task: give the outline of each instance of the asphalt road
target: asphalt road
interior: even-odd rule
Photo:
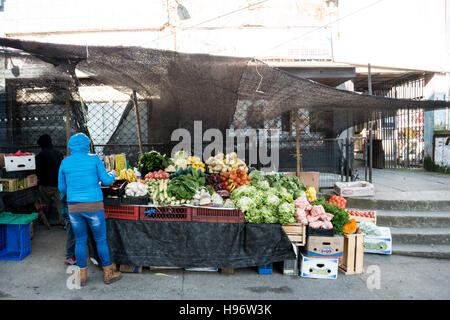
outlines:
[[[354,299],[370,300],[375,299],[450,299],[450,261],[400,256],[392,256],[365,254],[365,270],[379,270],[379,288],[377,288],[376,273],[346,276],[339,272],[337,280],[310,279],[283,275],[280,270],[274,270],[273,275],[259,275],[254,268],[237,269],[234,275],[206,272],[188,272],[183,270],[153,271],[145,268],[142,274],[123,274],[123,279],[111,285],[105,285],[102,281],[102,273],[94,264],[89,264],[89,276],[87,286],[80,289],[68,289],[66,282],[70,275],[66,273],[68,267],[63,264],[65,243],[65,231],[57,227],[49,231],[40,226],[36,226],[35,236],[32,242],[32,253],[22,261],[0,261],[0,300],[24,299],[29,300],[85,300],[98,299],[143,300],[148,299],[169,300],[196,300],[200,299],[227,300],[261,300]]]

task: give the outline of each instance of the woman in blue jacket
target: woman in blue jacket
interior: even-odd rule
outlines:
[[[114,173],[108,173],[105,168],[104,164],[96,154],[90,154],[90,140],[84,133],[77,133],[70,138],[68,145],[70,152],[70,156],[64,159],[61,164],[59,171],[58,188],[60,192],[66,194],[70,220],[75,237],[75,255],[78,267],[80,268],[80,283],[84,286],[87,279],[87,236],[88,226],[92,231],[97,247],[97,251],[103,267],[104,275],[104,282],[108,284],[120,279],[121,273],[115,271],[110,260],[109,251],[106,235],[106,228],[103,204],[103,196],[99,182],[106,186],[112,184],[115,179]]]

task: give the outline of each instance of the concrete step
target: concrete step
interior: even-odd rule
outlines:
[[[405,228],[391,227],[392,242],[394,247],[397,244],[430,244],[437,245],[446,244],[444,245],[450,244],[450,228]]]
[[[432,194],[423,194],[419,197],[417,193],[404,195],[406,193],[378,194],[374,197],[345,197],[347,201],[346,207],[365,210],[389,210],[412,211],[445,211],[450,212],[450,196],[448,195],[448,191],[443,192],[441,191],[437,191]],[[324,197],[328,200],[334,193],[333,189],[323,189],[318,195],[318,197]]]
[[[433,258],[446,259],[450,259],[450,245],[440,245],[418,244],[393,244],[392,254],[396,254],[400,255],[420,257]]]
[[[450,211],[404,211],[394,210],[390,211],[386,210],[376,210],[377,220],[377,225],[381,226],[392,227],[422,227],[445,228],[450,228]]]
[[[416,201],[412,200],[394,200],[372,199],[364,197],[366,198],[347,198],[347,207],[350,207],[358,209],[371,210],[390,210],[413,211],[450,211],[450,200],[420,200]]]

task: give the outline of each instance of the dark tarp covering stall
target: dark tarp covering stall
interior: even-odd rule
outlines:
[[[274,262],[296,259],[291,242],[279,224],[220,223],[165,221],[139,221],[115,219],[106,219],[111,259],[114,263],[139,266],[197,267],[235,268],[265,265]]]
[[[72,75],[75,68],[106,85],[111,86],[128,94],[135,89],[140,98],[148,99],[153,102],[153,112],[148,125],[152,127],[148,143],[164,143],[170,141],[170,135],[176,128],[183,128],[193,131],[193,120],[203,120],[203,129],[216,128],[223,131],[232,125],[236,128],[262,128],[261,123],[265,120],[270,120],[290,110],[303,109],[315,112],[315,118],[323,122],[332,124],[334,136],[350,126],[363,123],[372,117],[380,118],[399,109],[419,109],[429,110],[449,107],[450,103],[442,101],[420,101],[380,97],[340,90],[298,77],[279,69],[273,68],[258,60],[247,58],[216,56],[205,54],[191,54],[137,47],[109,46],[84,46],[46,43],[4,38],[0,38],[0,46],[18,49],[31,54],[58,67],[62,73],[69,71]],[[341,121],[334,121],[335,117],[340,115]]]

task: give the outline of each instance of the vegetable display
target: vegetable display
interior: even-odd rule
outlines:
[[[197,170],[193,170],[192,174],[181,175],[172,179],[167,189],[169,197],[174,197],[181,200],[192,200],[197,191],[201,189],[205,184],[205,177],[200,176]]]
[[[363,212],[364,211],[352,210],[345,210],[350,214],[348,215],[354,216],[365,217],[374,219],[375,217],[375,212],[371,211]]]
[[[309,226],[314,229],[333,229],[333,226],[331,222],[333,215],[326,212],[322,205],[311,205],[308,200],[304,197],[298,197],[294,202],[297,209],[296,216],[297,220],[304,224]]]
[[[243,185],[249,185],[251,179],[244,170],[238,169],[233,169],[229,172],[224,172],[220,173],[220,178],[222,182],[222,186],[224,190],[230,191],[235,190],[233,189],[238,188]]]
[[[189,167],[184,168],[186,169],[179,168],[177,171],[170,174],[170,178],[173,178],[171,179],[184,175],[193,175],[194,173],[194,172],[201,177],[206,177],[206,175],[203,171]]]
[[[345,198],[341,197],[342,196],[332,195],[328,202],[337,206],[343,209],[345,209],[346,205],[347,202]]]
[[[142,197],[147,195],[148,194],[148,190],[146,185],[142,183],[138,182],[131,182],[126,186],[125,193],[128,197]]]
[[[245,213],[245,221],[251,223],[273,223],[288,224],[297,222],[294,216],[296,210],[293,199],[291,194],[287,192],[284,188],[274,188],[260,189],[254,186],[243,185],[231,192],[231,198],[236,208],[239,209]]]
[[[173,165],[173,161],[169,158],[167,158],[156,151],[150,151],[152,152],[145,153],[139,158],[138,163],[138,169],[142,176],[145,176],[148,172],[152,172],[156,171],[163,170],[169,166],[169,165]]]
[[[265,174],[263,171],[254,170],[248,175],[251,179],[250,184],[257,187],[264,189],[268,187],[277,188],[285,188],[293,197],[295,199],[306,196],[306,186],[301,182],[297,176],[293,176],[287,177],[283,175],[279,175],[278,173],[273,173]]]
[[[205,189],[207,188],[202,188],[194,195],[192,203],[194,205],[206,205],[211,203],[211,196],[207,190]]]
[[[333,204],[326,202],[324,198],[322,198],[312,202],[311,201],[311,205],[322,205],[325,210],[325,212],[329,213],[333,215],[331,222],[333,226],[335,235],[336,234],[342,234],[344,225],[348,222],[349,218],[349,214],[343,209]]]
[[[151,179],[159,180],[160,179],[168,179],[170,178],[170,174],[169,173],[162,170],[158,170],[160,171],[151,172],[147,173],[144,178],[144,181]]]
[[[368,223],[362,222],[360,223],[359,224],[359,232],[362,233],[363,233],[369,236],[380,236],[381,234],[381,233],[378,228],[378,227],[371,223]]]
[[[246,172],[248,171],[248,168],[244,161],[238,158],[236,153],[233,152],[226,155],[220,153],[213,157],[208,158],[205,162],[208,168],[208,172],[213,173],[228,172],[234,169],[240,169]]]
[[[175,205],[185,203],[187,202],[184,200],[180,200],[173,196],[169,196],[168,191],[169,180],[165,179],[161,180],[150,179],[144,183],[147,186],[149,195],[152,203],[158,205]]]
[[[211,186],[215,191],[225,190],[224,189],[224,185],[223,185],[221,177],[219,173],[212,173],[207,175],[206,180],[207,185]]]
[[[317,195],[316,191],[314,187],[311,186],[306,189],[306,196],[308,200],[312,201],[316,201],[317,199]]]
[[[187,165],[190,166],[195,169],[200,170],[203,172],[205,172],[205,165],[201,160],[199,157],[195,156],[189,156],[187,159]]]
[[[351,234],[356,233],[358,228],[355,219],[350,219],[343,227],[343,232],[346,234]]]
[[[33,153],[26,152],[24,153],[19,150],[17,152],[13,154],[11,153],[10,153],[6,156],[31,156],[32,154]]]
[[[120,172],[118,179],[122,180],[126,180],[129,182],[137,182],[137,178],[136,175],[133,170],[129,169],[122,169]]]

